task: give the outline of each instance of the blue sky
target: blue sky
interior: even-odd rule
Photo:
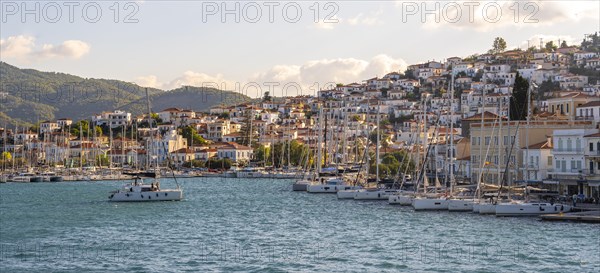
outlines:
[[[69,73],[87,77],[120,79],[148,86],[170,89],[185,85],[199,85],[216,82],[228,89],[235,89],[235,84],[278,82],[281,86],[289,82],[297,83],[307,93],[330,82],[348,83],[404,69],[407,64],[484,52],[490,48],[494,37],[504,37],[510,48],[526,48],[528,40],[538,46],[540,37],[545,41],[562,39],[578,44],[585,34],[600,30],[600,1],[476,1],[434,2],[400,1],[292,2],[283,9],[287,2],[204,1],[99,1],[73,6],[71,19],[67,2],[3,1],[1,5],[0,46],[0,60],[20,67]],[[240,22],[235,22],[234,15],[228,14],[222,21],[223,8],[235,10],[237,3]],[[425,15],[424,9],[432,10],[434,14]],[[271,6],[273,23],[268,17]],[[102,12],[101,16],[96,17],[96,8]],[[296,7],[303,13],[296,17]],[[257,9],[261,12],[261,17],[255,17]],[[26,14],[23,9],[33,10]],[[326,18],[332,23],[323,23]]]

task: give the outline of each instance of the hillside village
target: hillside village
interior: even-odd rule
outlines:
[[[274,168],[304,167],[314,164],[316,149],[323,149],[323,167],[362,162],[366,146],[373,155],[378,142],[381,151],[379,159],[371,158],[370,165],[379,162],[382,175],[391,177],[424,164],[427,171],[442,176],[452,172],[462,184],[472,184],[480,180],[492,183],[507,181],[551,188],[565,194],[581,194],[598,197],[600,182],[600,38],[595,34],[588,36],[577,46],[548,42],[545,47],[511,50],[498,46],[484,54],[461,57],[451,56],[443,60],[409,65],[406,71],[392,71],[382,76],[339,84],[333,89],[318,91],[317,96],[272,97],[267,92],[261,100],[234,105],[224,105],[203,110],[174,108],[154,109],[154,114],[136,116],[118,109],[94,115],[85,120],[77,121],[65,118],[40,122],[38,126],[30,128],[2,128],[2,171],[8,172],[30,167],[48,168],[57,166],[65,169],[104,168],[148,169],[154,166],[171,166],[181,170],[188,168],[226,169],[233,167],[259,166]]]

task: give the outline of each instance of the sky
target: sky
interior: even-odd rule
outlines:
[[[0,60],[19,67],[73,74],[90,78],[110,78],[168,90],[186,85],[219,87],[244,93],[252,97],[260,97],[265,90],[277,95],[313,94],[336,83],[351,83],[397,71],[404,71],[407,65],[433,60],[441,61],[452,56],[464,57],[489,50],[495,37],[505,38],[509,49],[539,46],[540,42],[566,40],[568,44],[579,44],[585,35],[600,30],[600,1],[317,1],[137,1],[52,1],[4,1],[0,2]]]

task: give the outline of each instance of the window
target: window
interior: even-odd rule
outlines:
[[[576,151],[580,151],[581,149],[581,141],[580,139],[576,139]]]
[[[553,157],[552,156],[548,156],[547,159],[547,164],[548,166],[552,166],[553,161]]]
[[[572,141],[569,137],[567,140],[567,150],[570,151],[572,150]]]
[[[580,161],[575,162],[577,163],[577,169],[580,170],[582,169],[582,162]]]
[[[562,139],[558,139],[558,149],[560,152],[563,148],[563,141]]]
[[[490,143],[490,137],[485,137],[485,145],[489,145]]]
[[[571,168],[572,169],[576,169],[576,161],[575,160],[571,160],[570,164]]]
[[[593,143],[589,143],[589,151],[592,152],[593,150]]]

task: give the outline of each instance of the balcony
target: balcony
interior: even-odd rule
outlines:
[[[554,149],[553,150],[553,154],[581,154],[583,153],[583,149],[579,148],[581,149],[571,148],[572,149],[564,148],[556,148]]]
[[[539,166],[534,164],[529,164],[527,165],[521,169],[526,170],[527,170],[527,169],[531,171],[535,171],[539,170]]]
[[[592,151],[587,150],[587,152],[586,150],[584,154],[585,156],[596,157],[600,157],[600,150]]]
[[[580,174],[585,170],[577,169],[549,169],[547,170],[549,174],[560,174],[573,175]]]

